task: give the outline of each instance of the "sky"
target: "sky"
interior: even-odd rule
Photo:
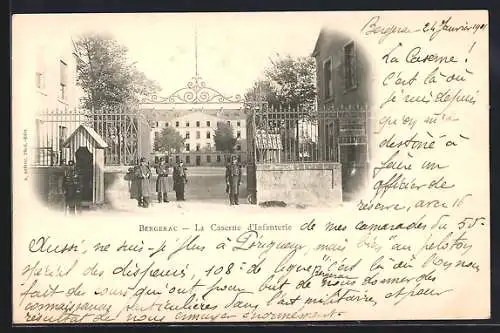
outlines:
[[[70,14],[38,15],[37,33],[47,33],[52,38],[76,38],[79,34],[89,31],[110,33],[115,39],[128,48],[128,56],[131,61],[137,61],[136,66],[150,78],[158,82],[162,89],[161,96],[167,96],[176,90],[184,87],[195,74],[195,30],[198,31],[198,73],[207,85],[228,96],[244,93],[262,74],[265,67],[269,65],[269,58],[277,53],[282,55],[289,54],[293,56],[310,56],[325,18],[323,13],[309,13],[305,14],[281,12],[283,13],[224,13],[212,14],[208,13],[174,14]]]

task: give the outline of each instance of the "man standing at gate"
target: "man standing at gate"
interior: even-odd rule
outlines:
[[[176,200],[180,201],[184,201],[185,199],[184,195],[185,185],[187,182],[186,168],[184,167],[183,163],[180,159],[175,167],[174,166],[173,173],[174,190],[176,193]]]
[[[150,185],[151,171],[149,167],[147,166],[145,158],[141,158],[139,166],[136,169],[136,174],[135,174],[137,181],[137,187],[138,203],[140,207],[147,208],[149,207],[149,199],[151,190]]]
[[[225,176],[226,180],[226,188],[228,188],[229,195],[230,205],[239,205],[239,187],[241,183],[241,166],[238,162],[237,156],[232,156],[231,162],[226,168],[226,172]]]
[[[159,203],[163,202],[168,203],[168,196],[167,198],[168,186],[167,179],[168,175],[169,167],[167,163],[164,159],[165,158],[161,157],[159,163],[156,168],[157,177],[156,184],[156,189],[158,197],[158,201]]]
[[[81,193],[81,182],[80,175],[74,164],[74,161],[70,160],[68,163],[68,168],[65,173],[63,180],[63,188],[65,199],[65,212],[71,214],[75,214],[79,208],[80,199]]]

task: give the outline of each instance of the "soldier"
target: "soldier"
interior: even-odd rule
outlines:
[[[136,168],[135,175],[137,180],[138,200],[138,205],[144,208],[149,207],[149,199],[151,190],[150,185],[151,171],[149,167],[147,166],[145,158],[141,158],[139,166]]]
[[[79,207],[80,198],[81,190],[81,181],[79,173],[74,164],[74,161],[70,160],[68,163],[68,168],[65,173],[63,180],[63,188],[65,200],[65,213],[76,214]]]
[[[135,175],[137,167],[130,167],[127,173],[124,178],[128,181],[129,189],[130,199],[134,199],[138,200],[137,180]]]
[[[241,183],[241,166],[238,162],[237,156],[233,156],[230,164],[226,168],[226,172],[225,176],[226,180],[226,192],[229,192],[230,205],[239,205],[238,196],[239,198],[239,187]]]
[[[156,190],[158,197],[158,202],[160,203],[162,202],[169,203],[167,195],[168,191],[168,185],[167,180],[169,168],[167,162],[165,162],[164,158],[160,158],[159,164],[157,165],[156,170],[157,175],[156,186]]]
[[[173,174],[174,190],[176,193],[176,199],[179,201],[183,201],[185,200],[184,193],[185,185],[187,182],[187,177],[186,170],[187,170],[184,166],[182,161],[179,161],[175,167],[174,166]]]

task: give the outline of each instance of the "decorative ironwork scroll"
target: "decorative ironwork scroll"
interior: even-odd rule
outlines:
[[[241,95],[238,94],[234,96],[226,96],[214,89],[207,86],[200,76],[195,76],[187,83],[186,87],[179,89],[167,97],[160,97],[155,95],[142,101],[144,103],[157,103],[180,104],[209,104],[232,103],[242,103],[244,99]]]

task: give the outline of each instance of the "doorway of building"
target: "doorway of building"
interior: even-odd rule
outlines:
[[[88,147],[80,147],[75,154],[75,165],[81,176],[82,188],[81,198],[82,202],[93,202],[93,193],[92,189],[93,179],[93,156],[87,148]]]
[[[350,198],[358,192],[363,189],[366,184],[366,177],[367,173],[366,162],[366,145],[362,144],[343,144],[339,146],[339,158],[342,168],[342,189],[346,198]]]
[[[196,158],[196,166],[200,166],[201,164],[201,156],[197,155]]]

